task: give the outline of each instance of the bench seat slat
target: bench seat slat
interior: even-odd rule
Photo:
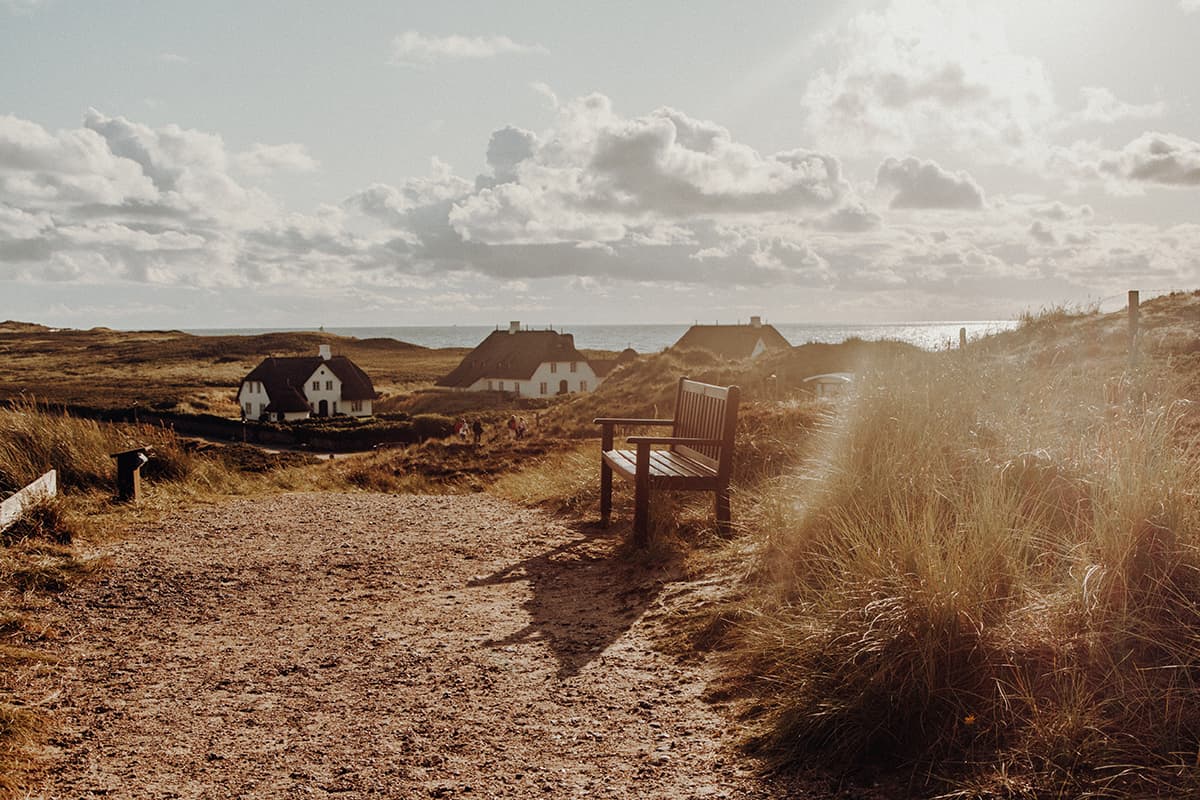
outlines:
[[[702,463],[668,450],[652,450],[650,453],[649,474],[652,485],[670,485],[678,482],[679,487],[711,485],[716,482],[716,470]],[[636,450],[610,450],[603,453],[604,460],[617,472],[628,478],[632,478],[636,473]]]

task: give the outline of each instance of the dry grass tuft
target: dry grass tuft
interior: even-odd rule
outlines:
[[[804,467],[762,485],[751,520],[756,554],[736,632],[735,669],[761,702],[760,726],[751,746],[783,763],[821,762],[857,771],[904,766],[963,796],[1075,796],[1088,793],[1191,791],[1200,737],[1200,713],[1195,702],[1200,661],[1200,466],[1185,420],[1193,413],[1169,368],[1114,375],[1101,365],[1038,369],[1006,359],[963,359],[951,353],[906,357],[863,377],[855,401],[825,423]]]

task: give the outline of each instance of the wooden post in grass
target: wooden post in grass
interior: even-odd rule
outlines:
[[[1129,363],[1131,367],[1136,366],[1139,357],[1138,348],[1139,320],[1139,290],[1129,290],[1128,295],[1129,353]]]
[[[961,327],[959,333],[959,347],[960,351],[965,351],[967,342],[967,333],[965,327]]]

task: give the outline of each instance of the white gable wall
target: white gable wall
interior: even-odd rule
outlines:
[[[257,381],[243,381],[238,393],[238,402],[241,407],[243,416],[248,419],[258,419],[264,411],[270,400],[262,383]]]
[[[341,400],[342,382],[327,365],[321,364],[305,382],[303,390],[306,397],[314,414],[319,412],[321,400],[325,400],[327,405],[327,414],[331,416],[337,413],[341,413],[349,409],[343,409]]]

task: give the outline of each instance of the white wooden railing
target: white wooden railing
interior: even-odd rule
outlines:
[[[0,532],[4,531],[21,517],[26,510],[43,500],[57,495],[57,470],[51,470],[34,481],[7,499],[0,503]]]

